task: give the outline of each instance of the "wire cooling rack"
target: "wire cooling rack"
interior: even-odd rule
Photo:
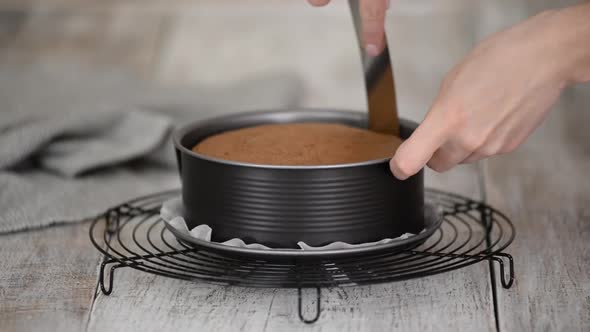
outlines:
[[[166,227],[159,214],[162,202],[179,195],[179,191],[164,192],[138,198],[114,207],[92,221],[90,236],[92,243],[104,256],[99,275],[100,290],[107,296],[113,291],[115,270],[125,267],[172,278],[246,287],[298,288],[299,318],[306,323],[313,323],[319,319],[321,312],[321,289],[325,287],[342,287],[399,281],[446,272],[484,261],[495,263],[499,268],[500,283],[505,288],[510,288],[514,280],[514,264],[512,256],[504,252],[515,237],[515,230],[510,220],[500,212],[485,204],[462,196],[427,188],[425,201],[443,208],[443,221],[439,229],[425,242],[417,247],[394,251],[384,251],[331,259],[264,258],[213,251],[203,247],[194,247],[177,240]],[[302,311],[302,288],[316,288],[316,312],[312,318],[304,318]]]

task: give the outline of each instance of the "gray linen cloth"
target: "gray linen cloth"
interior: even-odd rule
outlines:
[[[61,223],[84,220],[97,215],[109,207],[134,197],[179,186],[169,134],[174,126],[207,117],[238,111],[292,107],[297,104],[303,90],[299,82],[293,75],[281,74],[250,79],[223,87],[194,86],[190,87],[164,87],[147,83],[115,69],[96,70],[80,66],[56,65],[50,67],[0,68],[0,196],[0,233],[4,233]]]

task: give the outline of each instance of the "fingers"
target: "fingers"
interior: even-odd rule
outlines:
[[[503,121],[489,134],[481,145],[472,151],[470,155],[465,158],[461,163],[472,163],[496,155],[510,153],[516,150],[526,139],[541,122],[544,117],[537,119],[526,118],[526,119],[517,116],[513,116],[507,118]]]
[[[463,161],[470,156],[470,152],[462,147],[457,145],[452,141],[448,141],[435,152],[432,157],[427,164],[430,168],[438,172],[445,172],[449,170],[455,166]]]
[[[540,120],[530,121],[523,123],[523,119],[516,117],[510,117],[490,127],[485,123],[483,127],[477,125],[477,122],[469,121],[470,113],[464,111],[460,104],[453,104],[437,101],[423,122],[405,142],[398,149],[390,162],[391,171],[399,180],[404,180],[420,171],[426,165],[438,172],[444,172],[461,163],[472,163],[491,156],[512,152],[528,137]]]
[[[402,143],[396,152],[390,163],[391,172],[400,180],[404,180],[415,174],[426,165],[433,155],[447,139],[450,132],[450,128],[444,120],[442,111],[433,109],[427,116],[422,123],[407,140]]]
[[[477,152],[473,152],[466,158],[461,162],[462,164],[473,163],[483,159],[487,157]]]
[[[327,5],[330,1],[331,0],[308,0],[309,3],[314,6],[323,6]]]
[[[384,31],[385,15],[388,5],[389,0],[360,0],[360,13],[362,24],[363,38],[363,42],[366,53],[370,56],[375,56],[383,52],[385,35]]]
[[[372,56],[376,56],[382,52],[384,48],[385,32],[384,33],[385,13],[389,6],[390,0],[359,0],[361,21],[362,21],[363,43],[367,55]],[[308,0],[309,3],[314,6],[326,6],[331,0]]]
[[[505,134],[494,132],[493,134],[493,138],[491,139],[467,156],[465,158],[461,163],[465,164],[469,163],[473,163],[492,156],[513,152],[523,143],[528,136],[529,131],[527,130],[526,126],[515,127],[519,132],[511,136],[511,133]]]

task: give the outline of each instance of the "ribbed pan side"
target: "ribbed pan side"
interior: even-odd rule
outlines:
[[[257,242],[276,247],[296,247],[297,241],[302,240],[311,245],[322,245],[336,240],[354,243],[379,240],[385,237],[396,237],[406,232],[419,231],[423,228],[422,174],[404,182],[393,179],[386,165],[381,164],[354,168],[308,170],[266,169],[220,164],[211,161],[188,158],[183,163],[183,198],[190,228],[205,223],[213,227],[213,241],[224,241],[238,236],[248,243]]]

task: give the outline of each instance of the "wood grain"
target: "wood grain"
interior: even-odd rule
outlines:
[[[88,223],[75,225],[54,227],[37,231],[0,236],[0,331],[80,331],[85,329],[92,302],[97,279],[98,251],[88,242]]]
[[[516,241],[508,250],[514,257],[516,264],[516,282],[512,290],[505,291],[498,289],[498,307],[501,329],[508,330],[583,331],[590,329],[590,209],[590,183],[587,179],[590,168],[590,136],[586,126],[589,120],[590,88],[581,86],[566,91],[556,108],[543,126],[518,151],[513,154],[489,160],[485,173],[485,184],[490,203],[505,211],[514,221],[517,231]]]
[[[205,331],[368,331],[397,330],[401,331],[494,330],[492,308],[489,296],[488,277],[478,267],[488,267],[483,264],[455,272],[412,281],[351,288],[323,289],[322,294],[322,315],[316,324],[308,326],[300,322],[297,316],[297,291],[286,289],[254,289],[218,286],[167,279],[125,269],[117,271],[115,290],[109,298],[99,295],[89,325],[89,331],[141,329],[147,331],[186,329]],[[313,316],[315,299],[313,290],[304,290],[304,313]]]
[[[254,289],[213,285],[200,282],[188,282],[154,276],[127,268],[120,269],[115,272],[113,293],[109,296],[101,294],[97,296],[89,322],[89,331],[142,329],[148,331],[167,329],[196,329],[203,331],[263,330],[268,331],[284,330],[335,331],[384,330],[456,330],[460,329],[493,331],[495,327],[490,283],[487,264],[482,263],[448,273],[415,280],[360,287],[325,289],[321,298],[323,310],[319,323],[306,327],[297,316],[297,290],[273,289]],[[448,177],[428,172],[429,184],[472,196],[479,189],[475,167],[466,167],[455,171]],[[314,307],[314,294],[312,289],[304,293],[305,312],[312,316]],[[122,234],[124,239],[131,234]]]

